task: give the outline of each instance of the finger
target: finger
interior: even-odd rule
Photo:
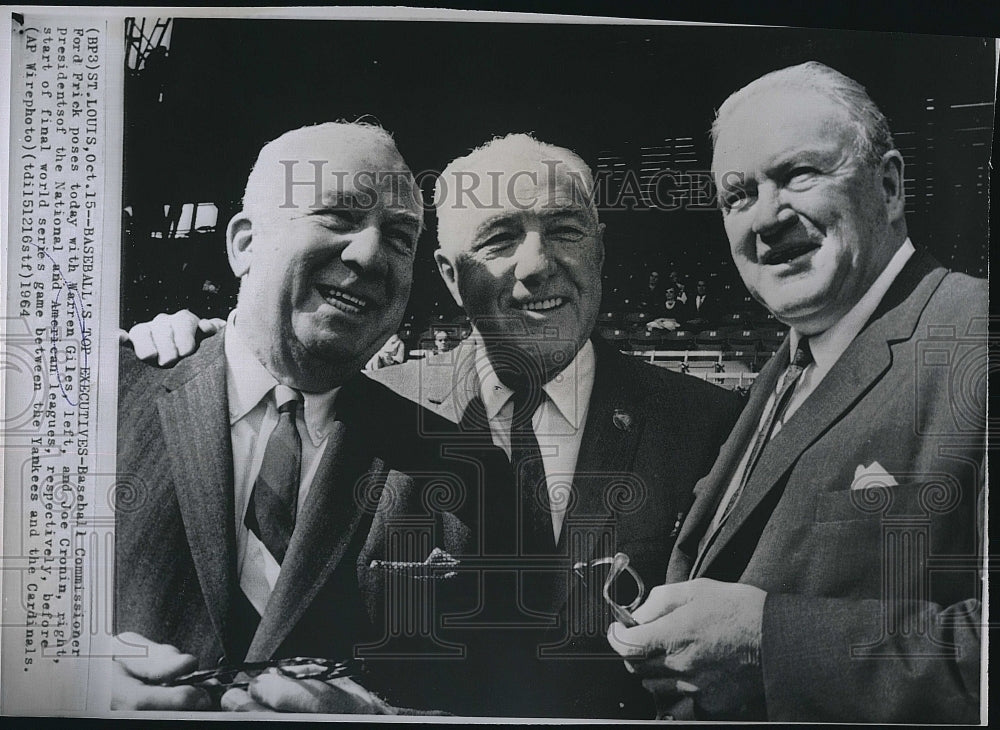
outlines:
[[[670,614],[648,623],[629,628],[617,622],[609,627],[607,636],[610,646],[625,659],[639,660],[660,655],[675,655],[691,643],[692,638],[686,635],[686,624],[679,625]],[[638,671],[639,665],[633,661],[633,668]]]
[[[158,358],[158,364],[162,366],[171,364],[177,360],[179,356],[174,339],[173,329],[170,323],[170,316],[160,313],[149,323],[150,331]]]
[[[198,661],[196,657],[181,652],[174,646],[152,642],[137,634],[122,634],[119,638],[124,642],[146,647],[146,656],[115,656],[115,661],[130,675],[147,682],[164,682],[197,669]]]
[[[691,682],[675,677],[657,677],[642,679],[642,684],[645,689],[660,698],[673,696],[678,698],[699,692],[699,688]]]
[[[149,323],[140,323],[133,326],[128,333],[128,338],[131,342],[136,355],[139,359],[148,361],[156,358],[157,353],[150,329]]]
[[[129,337],[128,332],[123,329],[119,328],[118,333],[118,341],[119,345],[126,344],[130,341]]]
[[[214,334],[220,331],[226,324],[226,320],[219,318],[203,318],[198,320],[198,329],[202,332],[208,335]]]
[[[313,679],[295,680],[277,673],[269,672],[256,677],[250,684],[249,689],[251,697],[258,702],[281,712],[330,713],[341,713],[345,714],[372,713],[376,710],[371,694],[350,680],[333,680],[328,683]]]
[[[231,688],[223,695],[220,701],[220,706],[223,711],[234,712],[271,711],[271,708],[256,702],[246,690],[239,688]]]
[[[207,692],[199,688],[191,686],[165,687],[145,683],[128,672],[120,661],[115,661],[113,671],[111,709],[120,710],[206,710],[211,708],[211,699]]]
[[[192,353],[196,348],[195,334],[199,329],[199,319],[187,309],[176,312],[168,318],[173,341],[179,357],[184,357]]]
[[[691,600],[693,591],[691,581],[657,586],[652,589],[646,601],[632,612],[634,619],[641,624],[650,622],[672,611]]]

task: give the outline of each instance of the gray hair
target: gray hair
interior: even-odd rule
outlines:
[[[526,133],[513,133],[500,137],[496,137],[474,149],[468,154],[451,161],[440,174],[435,186],[434,202],[440,219],[442,210],[447,209],[452,199],[449,192],[456,189],[457,185],[448,185],[447,179],[457,179],[462,173],[477,172],[487,169],[489,161],[499,159],[507,161],[525,160],[527,165],[534,162],[566,163],[578,191],[586,202],[595,223],[598,219],[594,190],[593,174],[591,168],[572,150],[543,142]]]
[[[347,146],[372,145],[390,149],[401,161],[402,158],[390,133],[378,124],[359,121],[353,122],[337,121],[304,126],[284,133],[262,147],[248,177],[242,202],[244,211],[262,211],[271,205],[274,187],[277,183],[274,174],[278,162],[284,158],[289,147],[305,139],[328,143],[332,139]]]
[[[867,164],[878,164],[886,152],[895,148],[887,120],[861,84],[831,67],[816,61],[809,62],[774,71],[756,79],[728,97],[718,110],[711,129],[713,147],[717,144],[722,120],[742,101],[754,93],[780,86],[812,90],[824,95],[844,109],[856,130],[855,143],[857,156]]]

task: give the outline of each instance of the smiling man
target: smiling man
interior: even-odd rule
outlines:
[[[909,240],[904,212],[903,163],[884,117],[858,82],[816,62],[772,72],[735,93],[720,107],[713,130],[713,168],[733,258],[749,291],[791,329],[785,345],[760,373],[745,409],[711,472],[695,489],[698,496],[679,534],[664,584],[635,613],[639,626],[612,625],[608,638],[657,699],[662,716],[790,721],[977,722],[980,716],[981,596],[977,571],[981,557],[988,316],[986,282],[946,270]],[[931,572],[930,562],[946,555],[949,564]]]
[[[387,132],[372,125],[330,123],[288,132],[263,147],[247,183],[243,209],[229,223],[226,234],[230,265],[240,280],[239,300],[222,334],[171,370],[144,364],[127,347],[121,350],[118,445],[119,496],[116,525],[116,626],[121,646],[115,665],[113,706],[118,709],[208,709],[213,703],[206,689],[175,680],[192,670],[302,656],[333,660],[352,659],[359,644],[379,642],[387,628],[382,575],[369,567],[373,558],[387,558],[394,520],[422,519],[438,547],[460,554],[471,530],[454,515],[435,509],[426,491],[444,479],[475,495],[490,468],[483,452],[474,468],[440,456],[439,442],[412,429],[418,408],[358,373],[364,364],[399,325],[410,291],[414,250],[422,225],[422,208],[413,178]],[[222,707],[337,712],[396,712],[351,679],[297,681],[271,673],[222,696]],[[426,413],[420,417],[439,435],[447,436],[448,424]],[[427,555],[394,555],[394,559],[423,560]]]
[[[439,271],[455,301],[465,309],[474,327],[473,335],[452,352],[371,373],[374,378],[457,424],[468,434],[485,433],[511,460],[520,494],[519,541],[508,559],[520,583],[510,586],[519,614],[492,631],[455,630],[453,639],[469,643],[468,671],[474,676],[490,675],[490,692],[471,695],[463,713],[500,715],[649,718],[654,710],[636,681],[608,651],[603,632],[612,617],[600,597],[601,576],[577,584],[571,565],[623,551],[646,584],[660,583],[673,540],[672,530],[690,503],[692,486],[709,468],[742,405],[734,394],[700,380],[644,364],[617,351],[593,334],[601,299],[604,225],[599,221],[590,168],[576,154],[521,133],[494,140],[447,165],[436,186],[439,249],[434,253]],[[481,592],[489,596],[495,575],[485,575]],[[501,515],[486,513],[487,530]]]

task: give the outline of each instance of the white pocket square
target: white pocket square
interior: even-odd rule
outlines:
[[[854,479],[851,486],[851,490],[856,490],[879,487],[889,487],[896,486],[898,483],[889,472],[888,472],[880,465],[878,461],[874,461],[868,467],[860,463],[855,470]]]

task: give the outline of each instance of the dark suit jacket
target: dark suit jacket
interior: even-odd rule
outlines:
[[[395,640],[420,644],[421,636],[402,636],[389,611],[434,610],[435,591],[407,598],[405,586],[386,591],[387,575],[369,568],[372,559],[423,560],[435,545],[456,554],[464,551],[475,529],[455,516],[468,492],[479,493],[492,467],[488,453],[476,460],[442,457],[438,436],[424,437],[408,428],[419,408],[360,375],[342,386],[335,404],[336,422],[296,527],[277,582],[255,634],[241,637],[234,628],[233,613],[242,597],[237,578],[232,452],[226,392],[223,335],[206,340],[199,351],[170,370],[141,363],[129,349],[121,349],[119,408],[115,631],[133,631],[197,656],[200,667],[301,655],[334,658],[366,656],[371,673],[363,682],[378,689],[398,662],[379,659],[392,654]],[[413,707],[434,698],[415,696],[424,673],[408,672],[411,678],[387,683],[400,691],[390,698]],[[440,436],[452,426],[428,413],[425,419]],[[505,474],[507,463],[498,450],[494,455]],[[424,643],[436,643],[424,631]]]
[[[709,470],[743,402],[734,394],[700,380],[638,362],[595,337],[596,365],[595,379],[573,483],[576,496],[566,516],[560,541],[564,558],[551,594],[523,594],[518,605],[526,625],[483,626],[483,605],[466,609],[470,616],[453,620],[450,638],[468,643],[470,675],[478,680],[460,713],[488,715],[653,718],[652,700],[607,644],[606,630],[612,619],[601,598],[602,577],[583,586],[568,570],[570,564],[624,551],[648,587],[662,583],[677,523],[689,505],[694,483]],[[481,404],[472,343],[468,340],[452,352],[376,371],[369,375],[463,428],[467,439],[490,440],[484,421],[471,416]],[[489,601],[489,587],[470,590],[481,604]],[[488,511],[478,521],[490,526]]]
[[[765,402],[788,363],[788,343],[761,372],[746,407],[710,474],[695,489],[697,497],[672,554],[668,578],[672,582],[698,576],[747,583],[766,589],[762,653],[767,719],[782,721],[978,721],[979,657],[977,550],[982,521],[976,505],[983,479],[986,369],[987,282],[948,272],[919,252],[906,265],[867,324],[816,389],[766,447],[735,510],[699,562],[698,546],[737,464],[753,435]],[[863,477],[865,469],[890,473],[893,479]]]
[[[688,310],[688,319],[698,321],[708,325],[717,323],[722,314],[721,306],[716,296],[710,293],[705,295],[700,311],[697,306],[697,292],[689,294],[687,306]]]

